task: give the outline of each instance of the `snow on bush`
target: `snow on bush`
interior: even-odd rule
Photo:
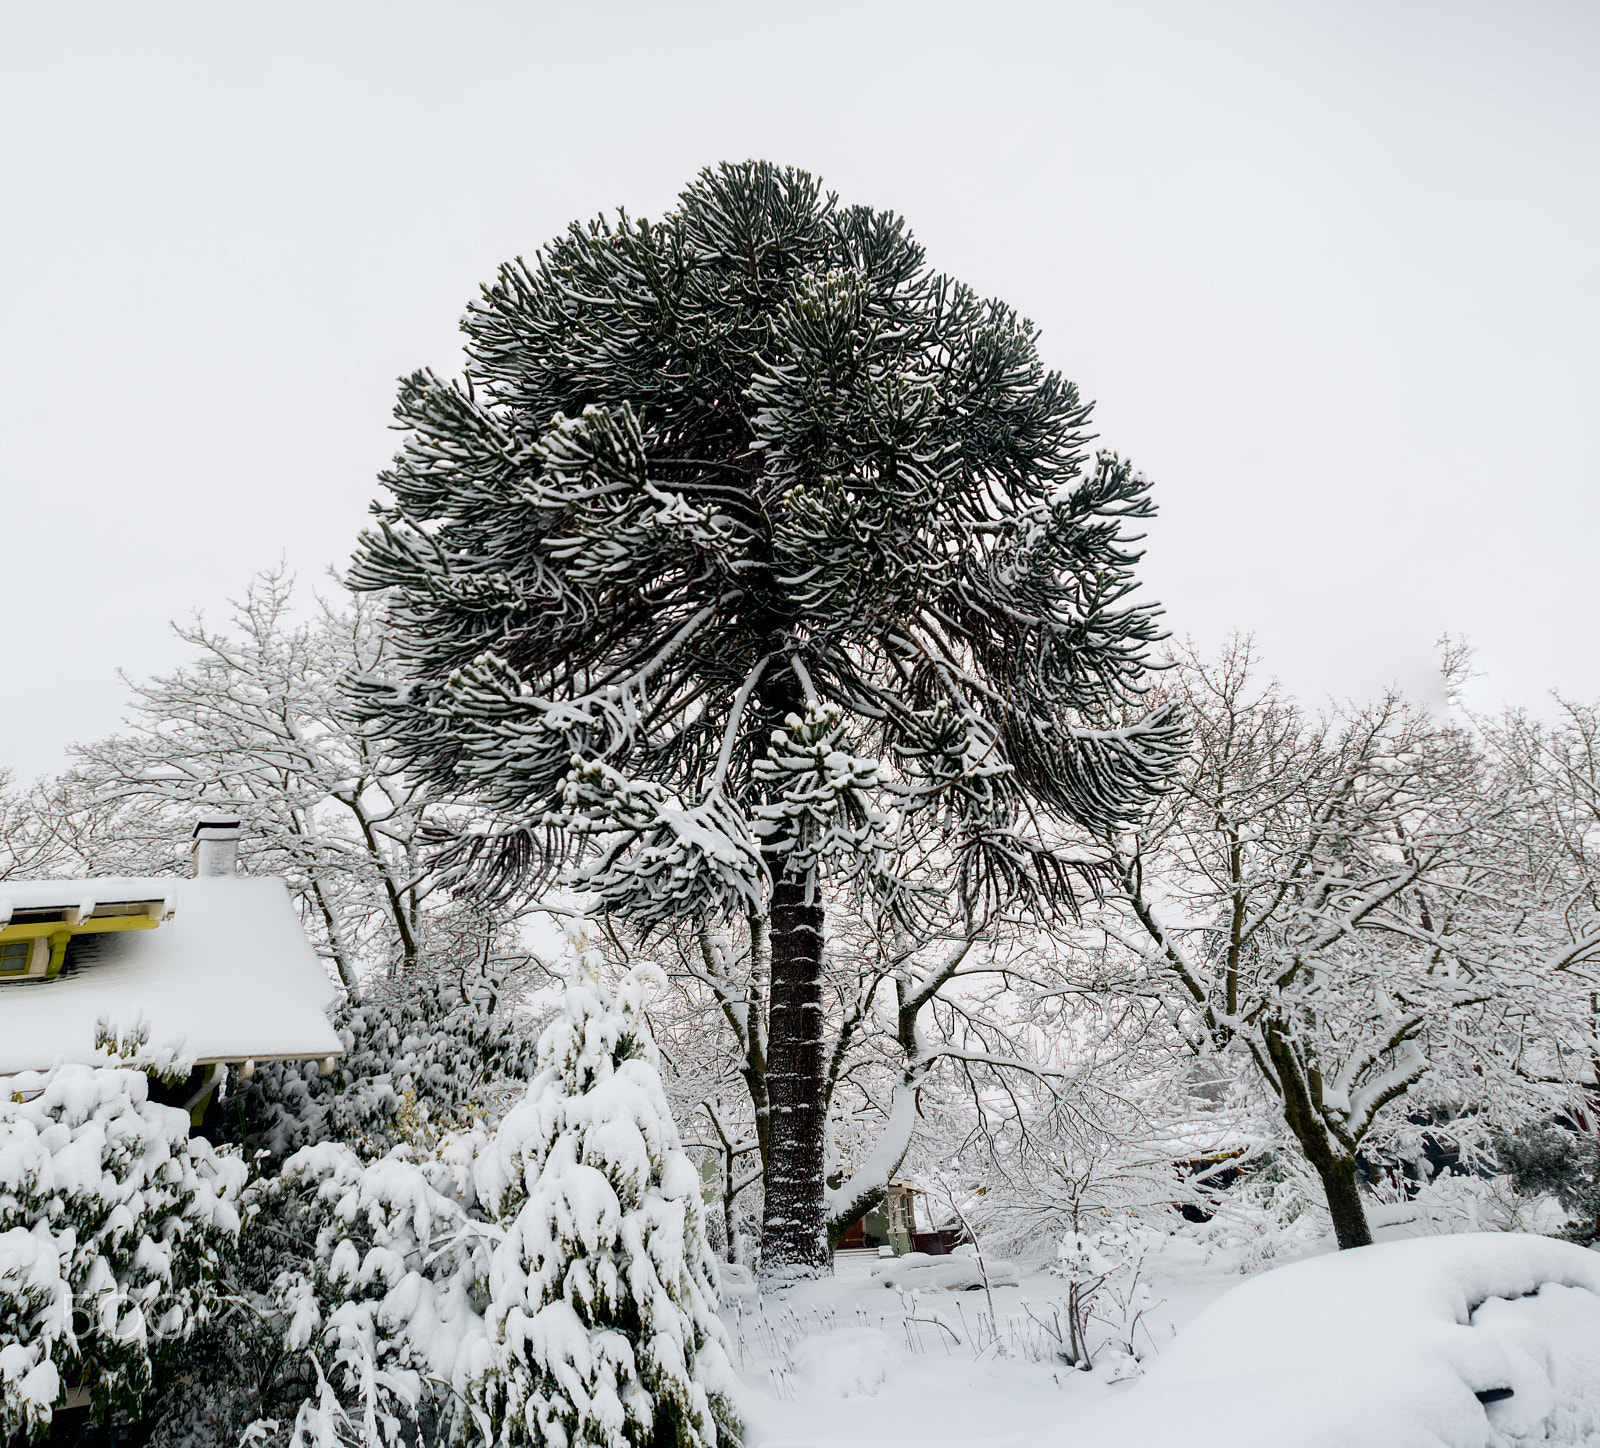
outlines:
[[[260,1445],[413,1442],[418,1429],[433,1443],[471,1435],[461,1390],[482,1364],[470,1354],[482,1340],[487,1260],[496,1230],[481,1210],[471,1168],[507,1095],[525,1090],[536,1048],[512,980],[470,965],[449,973],[411,974],[337,1016],[347,1051],[333,1077],[319,1077],[314,1063],[264,1064],[217,1116],[221,1133],[243,1145],[264,1174],[251,1182],[242,1199],[245,1227],[224,1308],[188,1343],[155,1404],[153,1448],[196,1448],[249,1435]]]
[[[223,1132],[280,1160],[302,1147],[330,1140],[344,1142],[369,1160],[404,1141],[442,1133],[488,1113],[494,1095],[508,1082],[525,1082],[532,1070],[534,1039],[526,1021],[505,1006],[497,981],[482,975],[457,981],[428,978],[408,982],[360,1005],[341,1004],[334,1020],[345,1048],[333,1077],[321,1077],[314,1062],[263,1063],[250,1082],[235,1081],[239,1105],[222,1121]]]
[[[1566,1130],[1553,1124],[1524,1126],[1519,1132],[1498,1136],[1495,1149],[1512,1185],[1525,1196],[1551,1195],[1573,1219],[1564,1234],[1577,1243],[1600,1243],[1600,1136]]]
[[[87,1386],[98,1419],[115,1409],[135,1413],[153,1384],[154,1358],[203,1323],[215,1303],[215,1278],[240,1229],[235,1202],[246,1175],[241,1161],[189,1136],[188,1113],[150,1102],[146,1073],[108,1055],[104,1066],[72,1065],[10,1078],[8,1099],[0,1102],[0,1436],[42,1437],[69,1387]]]
[[[1519,1191],[1511,1176],[1482,1177],[1443,1173],[1416,1190],[1406,1203],[1397,1207],[1390,1226],[1405,1208],[1411,1212],[1412,1235],[1490,1231],[1504,1231],[1564,1236],[1569,1216],[1554,1196],[1532,1195]]]
[[[438,1152],[425,1155],[401,1148],[370,1164],[340,1143],[322,1143],[296,1152],[277,1177],[251,1188],[252,1228],[308,1246],[303,1260],[284,1259],[270,1282],[259,1283],[255,1311],[273,1324],[293,1378],[314,1390],[291,1407],[293,1418],[259,1418],[247,1429],[254,1443],[290,1442],[315,1448],[413,1443],[418,1420],[428,1418],[442,1443],[470,1435],[473,1424],[460,1412],[464,1391],[485,1362],[482,1285],[487,1277],[494,1230],[476,1217],[470,1179],[472,1155],[485,1139],[480,1135],[449,1139]]]
[[[337,1141],[304,1147],[250,1191],[253,1314],[270,1325],[280,1348],[282,1388],[258,1396],[259,1415],[244,1430],[249,1442],[308,1448],[392,1448],[401,1443],[539,1444],[726,1448],[740,1431],[730,1404],[733,1381],[700,1214],[700,1178],[681,1148],[665,1100],[643,1011],[649,969],[628,976],[614,1002],[587,976],[567,992],[564,1012],[539,1040],[539,1074],[492,1135],[478,1130],[393,1147],[375,1162]]]
[[[1067,1283],[1061,1356],[1068,1364],[1088,1370],[1095,1365],[1095,1352],[1090,1343],[1091,1321],[1097,1321],[1110,1330],[1112,1347],[1134,1360],[1141,1356],[1137,1341],[1143,1315],[1154,1302],[1144,1274],[1144,1263],[1158,1243],[1155,1235],[1126,1222],[1110,1223],[1096,1231],[1066,1232],[1056,1246],[1056,1258],[1047,1270]]]
[[[476,1171],[483,1201],[506,1232],[489,1265],[489,1364],[475,1388],[475,1400],[498,1445],[727,1448],[742,1431],[732,1404],[735,1384],[725,1332],[715,1314],[717,1292],[702,1222],[699,1176],[680,1145],[659,1077],[656,1050],[643,1017],[647,992],[660,978],[652,966],[626,975],[613,1001],[585,972],[567,992],[563,1011],[540,1039],[538,1074],[524,1098],[504,1119]]]

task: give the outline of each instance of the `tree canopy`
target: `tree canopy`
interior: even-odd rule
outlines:
[[[408,666],[407,686],[371,701],[421,774],[474,795],[502,822],[631,828],[610,892],[634,913],[728,905],[757,889],[758,851],[745,819],[779,714],[752,695],[842,710],[853,750],[882,752],[926,801],[945,807],[981,853],[1024,793],[1094,827],[1135,814],[1163,775],[1177,738],[1168,718],[1108,736],[1089,728],[1140,675],[1154,610],[1128,601],[1133,561],[1121,523],[1150,515],[1146,483],[1109,454],[1085,468],[1088,407],[1060,374],[1044,370],[1030,322],[931,269],[899,216],[840,203],[803,173],[756,163],[708,170],[660,222],[597,219],[507,267],[466,314],[468,375],[451,384],[422,371],[405,381],[396,411],[407,445],[383,480],[394,496],[362,543],[352,583],[391,590]],[[661,853],[688,867],[665,894]],[[692,800],[690,819],[672,812],[668,792]]]
[[[639,925],[771,913],[776,1074],[816,1082],[821,1051],[800,1019],[814,1008],[825,892],[848,882],[899,928],[916,918],[919,898],[956,896],[969,911],[1009,899],[1073,906],[1074,879],[1094,869],[1053,849],[1036,811],[1096,834],[1136,819],[1165,784],[1183,743],[1172,714],[1115,727],[1140,685],[1157,611],[1130,599],[1138,554],[1126,526],[1152,514],[1147,482],[1113,454],[1089,455],[1088,408],[1071,384],[1042,364],[1032,323],[931,268],[901,217],[840,202],[808,174],[756,161],[706,170],[659,222],[619,217],[575,225],[532,258],[506,265],[465,316],[467,370],[458,383],[418,372],[403,383],[396,416],[407,436],[350,576],[356,588],[388,590],[401,676],[362,685],[361,706],[419,778],[482,807],[493,825],[458,842],[456,865],[490,886],[536,881],[557,870]],[[790,1035],[804,1041],[803,1063],[783,1056]]]

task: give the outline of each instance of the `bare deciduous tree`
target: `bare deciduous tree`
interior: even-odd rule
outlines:
[[[416,968],[425,947],[425,902],[434,887],[420,864],[419,830],[433,809],[426,789],[404,772],[345,715],[341,687],[351,671],[379,668],[388,647],[372,600],[319,601],[309,618],[295,618],[292,581],[280,569],[259,574],[235,608],[230,628],[213,628],[199,618],[173,628],[196,651],[193,662],[152,681],[127,680],[134,699],[122,734],[75,748],[76,766],[56,787],[53,813],[60,842],[81,868],[96,873],[161,873],[186,867],[180,851],[197,810],[236,811],[247,824],[242,857],[249,868],[285,877],[297,895],[320,947],[353,997],[366,969],[402,975]]]
[[[1527,871],[1524,798],[1489,763],[1469,731],[1441,723],[1395,697],[1326,717],[1310,717],[1272,685],[1255,683],[1249,646],[1238,642],[1213,665],[1186,654],[1167,685],[1193,730],[1194,753],[1178,789],[1118,851],[1118,882],[1127,925],[1105,916],[1100,923],[1127,951],[1145,986],[1166,990],[1174,1017],[1198,1054],[1242,1052],[1322,1183],[1341,1247],[1371,1241],[1357,1183],[1358,1156],[1389,1108],[1427,1099],[1478,1111],[1493,1095],[1525,1089],[1527,1060],[1559,1057],[1560,1010],[1549,1010],[1576,967],[1600,951],[1593,912],[1573,931],[1551,930],[1556,901],[1537,872]]]

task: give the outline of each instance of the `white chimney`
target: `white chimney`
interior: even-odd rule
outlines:
[[[203,817],[196,824],[193,834],[194,874],[196,878],[206,877],[229,876],[234,875],[240,832],[240,820]]]

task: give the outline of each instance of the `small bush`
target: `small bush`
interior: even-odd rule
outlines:
[[[1513,1133],[1495,1136],[1495,1152],[1517,1191],[1530,1196],[1545,1194],[1554,1196],[1571,1219],[1562,1235],[1581,1244],[1600,1243],[1600,1137],[1574,1132],[1553,1124],[1528,1125]]]
[[[232,1256],[241,1222],[234,1206],[246,1176],[242,1161],[190,1137],[187,1113],[151,1102],[146,1073],[109,1055],[104,1066],[72,1065],[10,1078],[10,1099],[0,1102],[0,1437],[42,1438],[71,1386],[87,1388],[97,1422],[116,1413],[136,1418],[153,1386],[158,1366],[213,1313],[220,1272]]]
[[[246,1082],[232,1075],[232,1099],[219,1113],[216,1135],[275,1165],[302,1148],[328,1141],[343,1142],[364,1159],[375,1160],[397,1144],[420,1144],[493,1115],[506,1082],[521,1086],[532,1074],[537,1036],[526,1019],[505,1007],[491,981],[461,983],[433,978],[409,984],[360,1005],[341,1004],[334,1020],[345,1049],[332,1076],[321,1077],[315,1062],[266,1063]]]

